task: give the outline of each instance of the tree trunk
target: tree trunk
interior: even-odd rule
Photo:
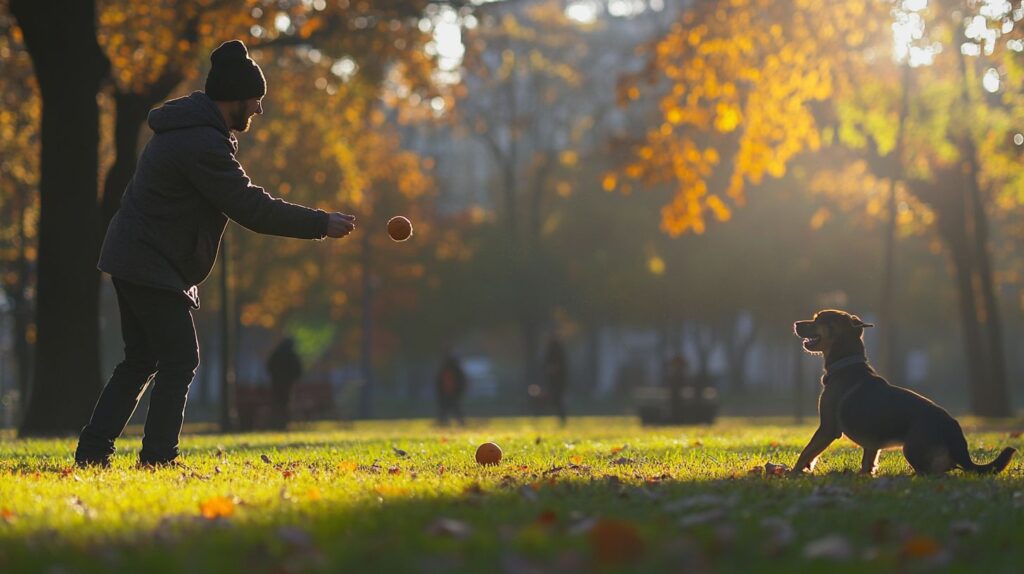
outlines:
[[[98,179],[99,112],[96,96],[110,66],[96,39],[95,3],[82,0],[55,0],[51,2],[12,0],[11,10],[23,32],[40,87],[42,103],[40,186],[36,365],[33,386],[19,433],[23,436],[62,435],[76,432],[86,423],[100,387],[98,319],[98,246],[99,212],[97,203]]]
[[[984,350],[988,378],[977,382],[975,415],[1004,417],[1013,415],[1006,375],[1006,365],[1001,322],[988,245],[988,223],[979,178],[977,149],[970,131],[964,131],[959,146],[965,169],[964,185],[966,196],[965,225],[969,232],[969,255],[972,259],[975,280],[973,286],[976,291],[977,304],[975,314],[980,327],[983,331],[980,344]],[[970,106],[971,98],[968,83],[972,77],[964,54],[959,53],[961,76],[961,99],[965,110]]]
[[[898,326],[896,321],[895,264],[895,255],[897,235],[898,204],[896,194],[898,181],[902,178],[903,156],[903,144],[906,121],[909,110],[909,98],[911,71],[910,63],[905,63],[902,68],[901,81],[901,100],[895,147],[892,151],[893,161],[889,162],[892,172],[889,176],[888,204],[883,260],[883,280],[879,311],[881,328],[881,350],[880,365],[883,371],[898,378],[897,359]]]
[[[30,267],[27,254],[27,216],[29,199],[27,190],[19,186],[18,191],[18,251],[16,281],[11,291],[14,307],[14,349],[17,362],[17,374],[20,412],[24,412],[25,405],[31,386],[32,362],[32,346],[29,332],[32,316],[32,300],[27,296],[30,277]]]

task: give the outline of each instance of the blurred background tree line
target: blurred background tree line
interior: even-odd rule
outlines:
[[[1015,352],[1022,328],[1020,152],[1024,149],[1021,2],[957,0],[728,0],[513,0],[482,2],[328,0],[64,1],[0,0],[0,252],[2,279],[0,391],[9,422],[28,435],[75,432],[121,352],[113,292],[94,267],[100,241],[150,132],[144,122],[151,107],[202,87],[210,51],[225,39],[243,38],[269,80],[264,114],[241,139],[239,159],[257,184],[290,201],[358,214],[360,230],[348,240],[311,243],[258,236],[232,225],[196,319],[204,358],[191,396],[190,420],[231,420],[232,380],[243,389],[266,382],[262,361],[283,334],[295,335],[307,372],[303,381],[327,385],[350,416],[428,415],[433,373],[449,345],[467,360],[477,413],[523,413],[545,341],[556,334],[570,346],[571,401],[579,412],[622,412],[632,386],[657,383],[667,356],[684,353],[692,376],[715,382],[726,398],[726,412],[800,412],[813,399],[818,360],[802,355],[789,323],[827,305],[847,308],[880,323],[868,338],[872,358],[890,378],[980,415],[1012,415],[1023,367]],[[415,221],[414,240],[396,245],[383,232],[387,218],[400,212]]]

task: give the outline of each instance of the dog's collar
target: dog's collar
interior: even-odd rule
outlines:
[[[866,356],[860,355],[855,355],[838,360],[827,368],[824,377],[827,380],[832,375],[840,370],[853,365],[860,364],[867,364],[867,360]]]

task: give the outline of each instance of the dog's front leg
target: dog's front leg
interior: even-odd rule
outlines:
[[[879,449],[865,446],[860,473],[866,475],[873,476],[876,470],[878,461]]]
[[[820,426],[814,434],[800,455],[796,464],[791,471],[792,474],[799,474],[805,471],[812,469],[818,456],[837,438],[834,433],[822,426]]]

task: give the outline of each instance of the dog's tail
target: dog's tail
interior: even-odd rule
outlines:
[[[964,434],[958,422],[954,421],[948,432],[950,455],[959,468],[981,474],[995,474],[1001,472],[1009,463],[1017,450],[1011,447],[1004,448],[994,460],[986,464],[976,464],[971,460]]]

